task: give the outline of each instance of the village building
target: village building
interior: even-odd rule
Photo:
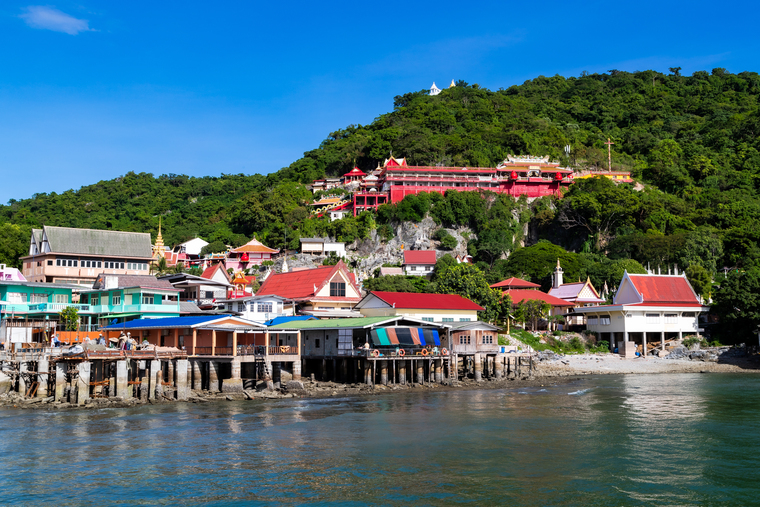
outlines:
[[[240,298],[218,301],[218,305],[227,312],[236,314],[242,318],[253,322],[262,323],[281,317],[293,316],[293,304],[282,297],[273,295],[265,295],[261,294]]]
[[[43,229],[32,229],[29,254],[21,258],[23,265],[22,273],[28,281],[46,283],[71,284],[91,286],[100,273],[119,275],[148,275],[150,264],[153,258],[153,247],[150,234],[144,233],[43,226]]]
[[[271,330],[267,326],[230,315],[210,315],[206,316],[153,319],[142,319],[104,327],[103,331],[109,339],[123,333],[129,333],[140,342],[145,341],[157,347],[174,347],[186,354],[190,363],[188,378],[194,390],[208,390],[214,392],[236,392],[255,387],[256,380],[265,380],[270,388],[274,388],[274,382],[280,382],[284,371],[290,379],[301,379],[300,331]]]
[[[405,274],[412,276],[427,276],[432,274],[437,260],[435,250],[407,250],[403,252],[404,260],[402,266]]]
[[[321,238],[300,238],[301,248],[301,252],[305,254],[318,255],[327,255],[334,254],[338,257],[342,258],[346,256],[345,242],[330,241],[329,239]]]
[[[515,307],[526,301],[538,301],[549,306],[548,316],[561,316],[565,314],[568,309],[574,306],[572,303],[551,295],[539,290],[531,289],[510,289],[503,292],[503,295],[507,295],[511,298],[512,304]],[[553,326],[547,325],[551,328]]]
[[[474,322],[478,320],[478,312],[485,309],[470,300],[455,294],[431,294],[371,291],[355,305],[355,309],[365,316],[370,317],[399,315],[417,319],[423,322],[449,324],[456,322]]]
[[[73,303],[73,286],[25,281],[18,270],[0,265],[0,300],[0,342],[10,349],[12,344],[35,343],[48,343],[55,332],[62,331],[59,313],[67,307],[72,307],[86,315],[90,312],[89,305]],[[84,316],[80,329],[84,334],[91,329],[86,324],[89,319]],[[61,341],[68,340],[67,336],[61,335]]]
[[[643,356],[647,354],[647,344],[658,344],[664,350],[666,340],[681,339],[687,335],[697,335],[702,331],[699,326],[699,315],[708,311],[709,307],[703,305],[685,275],[658,275],[630,274],[625,272],[612,304],[574,308],[573,312],[585,316],[588,330],[596,332],[601,340],[609,341],[611,348],[618,348],[621,354],[626,357],[632,356],[639,345]]]
[[[203,276],[192,275],[188,273],[183,273],[163,275],[158,279],[168,281],[173,287],[180,290],[179,297],[182,302],[194,302],[197,306],[211,309],[216,301],[226,299],[229,293],[234,287],[229,280],[223,264],[220,263],[208,268],[203,272]]]
[[[150,318],[179,317],[180,313],[179,295],[180,291],[167,281],[158,279],[151,275],[123,275],[99,274],[91,290],[83,290],[80,294],[80,303],[87,304],[93,317],[97,319],[100,326],[137,319]]]
[[[274,255],[278,254],[280,250],[267,247],[254,238],[251,241],[240,247],[231,250],[226,254],[226,258],[224,262],[225,269],[231,269],[235,272],[242,270],[242,272],[250,268],[260,266],[265,261],[271,261]]]
[[[573,308],[577,308],[589,306],[597,306],[606,302],[598,293],[592,284],[589,277],[585,282],[567,283],[563,283],[563,271],[558,258],[557,264],[553,276],[553,285],[548,294],[573,304]],[[582,326],[586,324],[585,316],[578,314],[571,313],[565,316],[565,329],[576,326]]]
[[[301,336],[301,353],[304,375],[312,375],[322,380],[332,380],[342,382],[360,382],[372,385],[379,384],[440,383],[457,375],[450,350],[450,340],[448,326],[397,315],[325,320],[291,321],[269,327],[269,332],[280,331],[300,332]]]
[[[353,306],[361,300],[361,292],[356,282],[354,274],[350,272],[344,262],[340,259],[335,266],[324,266],[284,273],[274,273],[268,276],[259,289],[258,294],[275,295],[294,302],[296,306],[296,314],[302,314],[333,318],[350,317],[357,315],[352,311]]]

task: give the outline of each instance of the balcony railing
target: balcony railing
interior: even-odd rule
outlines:
[[[69,307],[73,307],[79,312],[89,312],[91,308],[89,304],[80,304],[58,303],[33,303],[29,305],[29,311],[54,312],[59,312]]]
[[[294,355],[299,353],[296,346],[274,346],[252,345],[237,345],[237,356],[264,356],[266,352],[269,355]],[[193,354],[204,356],[232,356],[232,347],[215,347],[212,353],[212,347],[195,347]]]

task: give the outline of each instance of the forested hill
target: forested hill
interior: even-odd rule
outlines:
[[[683,76],[675,69],[668,75],[650,71],[632,73],[615,71],[571,77],[540,77],[517,86],[492,91],[462,82],[434,97],[424,90],[395,97],[393,112],[381,115],[371,125],[350,127],[331,133],[323,143],[286,168],[266,176],[227,175],[201,178],[173,175],[154,176],[134,173],[60,194],[40,194],[0,207],[0,262],[16,263],[17,256],[26,251],[30,227],[52,225],[156,232],[161,215],[165,242],[172,244],[197,236],[238,246],[254,233],[273,247],[297,246],[299,237],[327,233],[349,241],[367,234],[370,228],[396,220],[415,219],[431,209],[444,225],[467,225],[484,237],[499,227],[514,227],[503,211],[512,205],[500,198],[501,208],[470,206],[472,213],[448,214],[433,211],[439,198],[390,207],[375,217],[348,218],[331,224],[324,220],[307,220],[310,192],[302,185],[322,176],[344,174],[355,164],[368,172],[391,153],[414,164],[461,166],[494,166],[509,154],[549,155],[568,166],[606,166],[606,138],[614,140],[613,166],[632,170],[637,179],[649,185],[643,193],[601,182],[577,183],[561,203],[545,199],[533,204],[530,219],[539,235],[563,246],[595,254],[659,263],[699,264],[712,273],[724,266],[760,265],[760,198],[758,191],[760,170],[758,101],[760,78],[757,73],[732,74],[720,69]],[[490,244],[472,244],[477,258],[493,267],[502,248],[511,251],[516,246],[506,242]],[[564,145],[571,145],[570,159],[564,157]]]

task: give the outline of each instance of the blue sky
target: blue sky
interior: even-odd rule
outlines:
[[[61,192],[133,171],[201,175],[269,173],[285,166],[317,146],[331,132],[351,124],[366,124],[392,108],[393,96],[460,79],[495,90],[541,75],[577,75],[581,72],[683,68],[683,73],[723,66],[732,72],[760,71],[760,40],[747,22],[760,11],[755,3],[659,2],[395,2],[98,2],[85,0],[50,4],[18,3],[6,0],[0,10],[0,203],[38,193]]]

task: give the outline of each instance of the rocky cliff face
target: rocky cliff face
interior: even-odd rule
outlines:
[[[347,245],[347,255],[344,261],[357,276],[359,281],[372,277],[375,270],[385,264],[401,265],[403,261],[403,250],[437,250],[437,259],[446,254],[465,256],[467,252],[468,242],[477,238],[467,227],[452,229],[446,229],[458,242],[457,247],[451,251],[440,248],[440,242],[431,239],[436,230],[440,228],[431,218],[427,217],[420,223],[405,222],[396,226],[395,237],[385,243],[374,229],[367,239]],[[326,257],[300,253],[287,256],[288,269],[307,267],[311,268],[321,266]],[[285,257],[279,257],[273,267],[273,272],[277,273],[281,272]]]

